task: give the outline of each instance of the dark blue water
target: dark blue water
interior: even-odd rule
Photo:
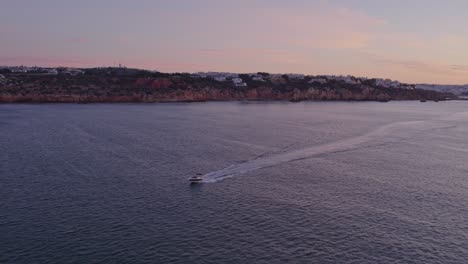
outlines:
[[[0,263],[468,263],[468,104],[463,102],[424,103],[414,102],[366,103],[233,103],[188,104],[0,105]],[[187,177],[203,172],[208,183],[192,187],[188,185]]]

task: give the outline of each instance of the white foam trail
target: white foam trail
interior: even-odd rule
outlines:
[[[214,183],[232,177],[238,176],[258,169],[274,166],[282,163],[294,161],[316,157],[323,154],[346,151],[352,149],[401,141],[422,132],[429,130],[446,127],[443,122],[431,121],[413,121],[411,122],[399,122],[386,125],[364,135],[352,138],[342,140],[322,145],[295,150],[283,153],[273,154],[269,156],[256,158],[247,162],[229,166],[229,167],[203,175],[204,182]]]

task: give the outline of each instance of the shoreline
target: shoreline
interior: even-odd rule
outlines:
[[[373,103],[406,102],[432,103],[436,102],[455,101],[468,101],[468,98],[455,98],[453,99],[431,100],[407,99],[381,100],[301,100],[297,101],[284,99],[223,99],[201,100],[172,100],[150,101],[120,101],[116,100],[90,101],[82,101],[78,102],[74,101],[21,101],[23,100],[15,101],[0,101],[0,105],[15,104],[30,104],[34,105],[49,104],[78,104],[76,105],[85,104],[191,104],[198,103],[221,102],[232,102],[245,103],[245,104],[257,102],[266,103],[271,103],[275,102],[296,104],[306,102],[334,102],[355,103],[366,102]]]

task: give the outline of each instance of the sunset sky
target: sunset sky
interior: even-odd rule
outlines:
[[[468,83],[468,0],[325,0],[238,0],[234,1],[214,0],[166,0],[84,0],[78,1],[56,0],[18,0],[12,1],[0,0],[0,65],[60,66],[86,67],[123,65],[168,72],[181,71],[187,72],[208,71],[253,72],[262,71],[284,73],[329,74],[392,78],[407,82],[458,84]]]

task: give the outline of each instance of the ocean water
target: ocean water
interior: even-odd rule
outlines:
[[[312,102],[296,103],[249,103],[225,102],[178,104],[90,104],[0,105],[0,263],[468,263],[468,103],[452,101],[435,103],[403,102],[377,103]],[[190,187],[187,178],[201,172],[207,182]]]

